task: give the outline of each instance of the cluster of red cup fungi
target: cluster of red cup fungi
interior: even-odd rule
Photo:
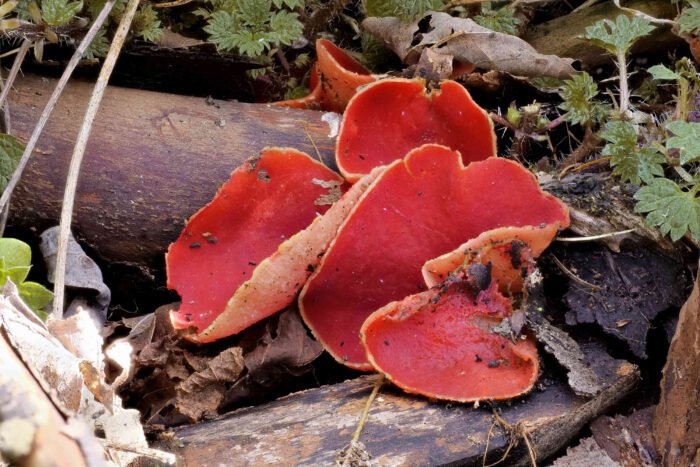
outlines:
[[[534,176],[518,163],[496,157],[496,140],[490,119],[459,83],[444,80],[437,89],[427,92],[422,80],[377,79],[329,41],[319,41],[315,78],[310,96],[283,105],[345,110],[336,145],[336,161],[342,177],[305,154],[292,149],[268,148],[236,170],[211,203],[194,215],[167,254],[168,286],[179,291],[183,304],[170,315],[175,328],[191,328],[190,340],[204,343],[232,335],[296,302],[304,321],[326,349],[340,363],[363,371],[380,371],[404,390],[436,398],[463,402],[514,397],[529,391],[538,376],[538,358],[534,338],[525,333],[514,342],[490,331],[512,313],[511,296],[520,292],[528,266],[569,222],[568,210],[560,200],[541,191]],[[480,265],[481,275],[472,273],[475,265]]]

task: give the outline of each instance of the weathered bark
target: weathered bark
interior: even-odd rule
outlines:
[[[672,341],[663,373],[660,401],[654,414],[653,426],[656,446],[663,459],[663,465],[674,466],[700,465],[700,282],[696,281],[694,288],[689,298],[681,310],[675,334]]]
[[[349,443],[376,376],[366,376],[354,380],[297,393],[261,406],[241,409],[220,420],[181,428],[163,440],[168,449],[176,451],[179,465],[261,465],[269,462],[278,465],[331,465],[338,451]],[[375,465],[482,465],[487,436],[494,421],[490,407],[475,409],[470,405],[433,402],[425,398],[406,394],[386,383],[373,404],[360,440],[364,443]],[[639,378],[639,373],[635,366],[621,360],[614,360],[594,345],[587,345],[584,350],[591,365],[605,385],[600,395],[588,400],[577,397],[562,381],[544,383],[544,388],[511,403],[499,404],[500,415],[506,422],[527,432],[538,459],[543,460],[568,443],[584,425],[598,414],[612,407],[633,389]],[[511,438],[496,425],[488,449],[487,464],[498,460],[508,447]],[[506,465],[530,464],[524,443],[521,439],[510,452]]]
[[[610,1],[589,7],[573,13],[556,18],[548,22],[531,26],[522,37],[541,53],[573,58],[582,62],[587,69],[606,63],[611,63],[614,57],[601,49],[579,39],[579,37],[585,35],[585,28],[602,19],[609,19],[614,20],[619,14],[625,14]],[[661,27],[649,36],[639,40],[632,49],[632,53],[637,54],[658,52],[665,54],[668,49],[683,42],[681,38],[671,33],[668,28]],[[669,2],[650,0],[636,0],[629,2],[625,2],[624,6],[644,12],[657,18],[674,18],[677,12],[676,7]]]
[[[305,126],[327,163],[333,164],[333,139],[328,138],[329,126],[321,120],[322,113],[273,107],[265,105],[218,101],[113,87],[109,87],[92,130],[82,167],[75,203],[73,230],[77,238],[99,253],[104,260],[139,266],[149,271],[162,268],[164,251],[176,239],[190,216],[211,200],[219,187],[246,158],[257,155],[264,146],[287,146],[297,148],[315,157],[315,151],[305,132]],[[65,180],[73,145],[92,87],[91,83],[74,81],[67,87],[39,141],[38,147],[13,195],[10,224],[40,230],[58,224]],[[22,142],[27,140],[56,81],[29,75],[18,80],[10,97],[14,133]]]

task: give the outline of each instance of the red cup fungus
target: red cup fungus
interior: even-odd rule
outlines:
[[[496,154],[496,139],[492,123],[486,112],[474,102],[466,89],[455,81],[442,81],[438,89],[427,92],[423,81],[418,79],[404,79],[396,78],[382,80],[365,87],[352,98],[345,112],[336,142],[336,160],[338,168],[347,181],[353,183],[376,166],[385,165],[402,158],[411,150],[427,143],[441,144],[461,153],[464,164],[485,159]]]
[[[484,284],[483,289],[471,278],[462,273],[445,282],[445,287],[435,288],[388,304],[371,314],[361,328],[362,343],[373,366],[395,384],[408,392],[435,398],[463,402],[512,398],[528,392],[538,377],[538,357],[534,339],[526,335],[515,344],[506,338],[490,333],[490,328],[499,324],[502,319],[511,316],[511,302],[498,292],[496,283]]]
[[[341,226],[318,267],[303,288],[299,298],[300,311],[307,324],[336,360],[356,369],[372,370],[358,337],[360,327],[369,314],[388,303],[425,290],[421,269],[425,262],[455,248],[467,239],[479,236],[482,232],[500,227],[548,224],[568,225],[568,210],[558,199],[541,191],[534,176],[518,163],[494,157],[464,167],[460,153],[438,145],[425,145],[410,152],[405,159],[395,161],[382,172],[362,196]]]
[[[427,287],[434,287],[447,278],[450,272],[454,273],[474,263],[492,264],[494,280],[498,283],[501,292],[507,294],[521,292],[522,286],[523,268],[527,268],[521,254],[523,248],[527,250],[527,258],[537,258],[547,246],[551,243],[559,228],[568,226],[568,219],[563,218],[553,223],[543,223],[537,226],[503,227],[487,231],[461,245],[457,249],[426,262],[421,269]]]
[[[281,287],[286,291],[283,296],[266,294],[255,297],[245,296],[248,301],[235,299],[234,293],[251,287],[250,279],[255,278],[258,266],[267,258],[277,252],[280,244],[311,224],[319,215],[326,212],[334,200],[329,197],[335,193],[339,198],[343,181],[340,176],[306,154],[293,149],[266,148],[258,157],[249,159],[233,173],[211,202],[192,217],[176,242],[170,245],[166,258],[168,287],[176,290],[183,300],[179,310],[171,312],[171,320],[175,328],[195,328],[197,333],[187,336],[193,341],[208,342],[237,332],[293,302],[296,291],[286,283]],[[245,305],[235,312],[237,320],[215,321],[216,317],[230,308],[230,301],[237,305]]]
[[[377,78],[346,52],[328,40],[318,39],[316,43],[317,61],[313,68],[309,85],[311,90],[310,94],[298,99],[282,101],[273,103],[278,106],[323,110],[342,113],[350,100],[356,93],[358,87],[375,81]]]

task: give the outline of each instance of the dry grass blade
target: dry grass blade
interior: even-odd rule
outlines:
[[[72,73],[95,36],[107,18],[114,5],[116,0],[108,0],[88,31],[71,58],[47,103],[28,141],[24,152],[14,172],[12,177],[0,198],[0,210],[6,205],[12,192],[17,184],[41,133]]]
[[[61,215],[55,276],[53,311],[55,317],[60,319],[63,315],[63,309],[66,259],[75,194],[80,167],[91,129],[109,79],[114,68],[117,59],[128,33],[140,0],[130,0],[123,14],[107,55],[102,66],[84,117],[73,152],[67,178]]]
[[[5,82],[4,87],[0,95],[0,107],[2,107],[18,73],[25,56],[31,45],[31,41],[26,39],[22,43],[17,54],[15,58],[11,69]]]

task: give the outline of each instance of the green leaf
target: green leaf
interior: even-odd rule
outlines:
[[[40,284],[33,282],[24,282],[18,286],[19,295],[28,306],[44,320],[45,315],[42,311],[50,302],[53,298],[53,293]]]
[[[30,246],[21,240],[10,238],[0,238],[0,255],[4,260],[3,269],[31,266],[31,250]]]
[[[695,240],[700,239],[700,201],[696,196],[696,190],[684,191],[674,182],[666,178],[656,178],[648,186],[644,186],[633,197],[638,201],[635,207],[635,212],[647,213],[646,222],[647,227],[658,226],[664,236],[669,233],[672,241],[678,241],[689,229]]]
[[[88,12],[91,17],[96,17],[104,7],[106,0],[88,0],[87,9]],[[120,16],[124,11],[126,6],[127,0],[116,0],[114,6],[110,12],[110,17],[113,18]]]
[[[655,176],[663,176],[663,169],[662,165],[665,161],[664,157],[653,147],[648,147],[638,151],[636,146],[637,142],[637,135],[633,126],[630,122],[614,121],[607,124],[601,135],[608,142],[600,153],[611,156],[611,164],[614,174],[620,176],[623,182],[627,181],[639,185],[643,180],[646,184],[653,182]]]
[[[293,9],[299,7],[304,7],[304,0],[272,0],[274,5],[277,9],[281,9],[285,4],[289,9]]]
[[[680,32],[686,32],[691,33],[696,30],[700,28],[700,1],[695,0],[690,2],[690,7],[684,9],[681,16],[677,19],[677,23],[681,25]]]
[[[302,35],[303,29],[303,25],[298,19],[298,14],[284,10],[270,13],[269,26],[275,35],[275,39],[274,43],[279,43],[287,45],[290,45]]]
[[[674,135],[667,140],[666,145],[667,149],[679,149],[680,153],[680,159],[681,165],[700,160],[700,122],[673,121],[667,124],[667,129],[671,131]]]
[[[257,27],[266,22],[270,14],[271,4],[271,0],[237,0],[237,10],[243,23],[249,26]]]
[[[11,279],[14,284],[21,284],[27,277],[31,268],[30,266],[19,266],[17,267],[7,268],[2,270],[3,275],[5,276],[2,281],[2,285],[3,287],[7,277]]]
[[[104,29],[100,29],[96,34],[93,40],[88,47],[84,53],[83,58],[90,60],[96,58],[104,58],[109,50],[110,42],[105,35],[106,33]]]
[[[161,28],[161,24],[158,18],[158,13],[149,5],[145,5],[140,8],[137,14],[132,25],[132,29],[136,30],[138,35],[148,42],[156,42],[162,36],[163,32]]]
[[[654,79],[659,80],[675,80],[680,79],[681,76],[677,73],[661,64],[650,67],[647,71],[653,76]]]
[[[18,164],[25,149],[24,145],[18,142],[13,136],[6,134],[0,134],[0,192],[4,191],[8,184]]]
[[[638,16],[634,16],[631,21],[626,15],[622,14],[617,17],[615,22],[605,19],[587,27],[584,38],[589,40],[595,45],[606,50],[611,53],[616,54],[620,53],[625,54],[631,45],[638,39],[648,34],[656,28],[645,18]]]
[[[42,17],[49,25],[56,26],[68,23],[74,18],[74,16],[82,10],[83,4],[82,0],[78,1],[70,2],[67,0],[42,0]]]
[[[474,16],[472,19],[478,24],[496,32],[513,35],[518,35],[518,25],[520,22],[519,18],[514,17],[515,9],[513,8],[505,7],[495,10],[485,4],[482,4],[482,14]]]
[[[234,36],[234,42],[235,46],[242,55],[247,55],[251,57],[257,56],[263,53],[266,49],[270,47],[270,38],[266,32],[255,32],[248,30],[243,30]]]
[[[396,16],[405,21],[411,20],[421,16],[427,11],[440,9],[444,4],[442,0],[366,0],[365,4],[366,16],[375,16],[379,17]]]
[[[609,112],[609,108],[605,105],[593,99],[598,93],[598,88],[596,84],[588,73],[585,72],[579,75],[575,75],[569,80],[564,80],[564,86],[560,94],[564,102],[558,107],[567,112],[566,119],[572,123],[582,125],[588,122],[599,123],[605,120]]]
[[[209,40],[214,43],[220,52],[230,52],[236,48],[237,40],[237,36],[236,31],[242,27],[242,25],[238,17],[223,10],[213,12],[209,20],[208,25],[203,28],[205,32],[210,34]]]

